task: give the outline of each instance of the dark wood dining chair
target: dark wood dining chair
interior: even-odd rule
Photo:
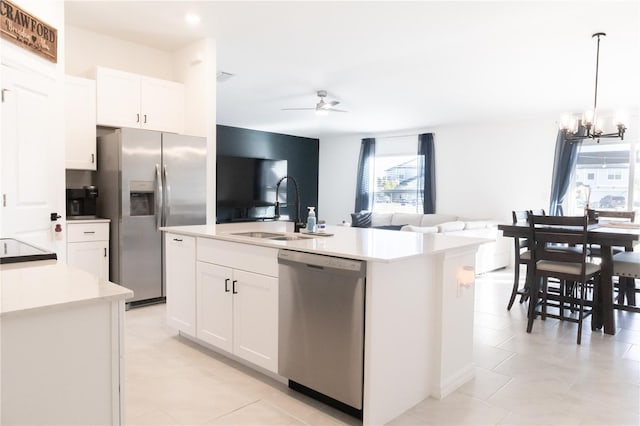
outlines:
[[[640,290],[636,286],[636,280],[640,278],[640,253],[628,251],[617,254],[613,256],[613,276],[617,276],[619,280],[618,289],[618,296],[615,308],[628,311],[640,313],[640,307],[636,306],[636,293]]]
[[[531,242],[532,294],[540,295],[540,303],[532,297],[530,302],[527,332],[531,332],[535,318],[539,315],[543,320],[548,317],[578,323],[577,344],[581,344],[583,320],[592,313],[598,302],[600,266],[587,261],[588,250],[587,246],[588,216],[553,216],[529,215],[529,224],[532,238]],[[556,292],[547,291],[549,278],[556,278],[560,284],[560,291]],[[570,246],[572,250],[558,250],[557,246]],[[557,314],[547,310],[550,305],[557,308]]]
[[[510,297],[508,304],[507,309],[510,310],[517,296],[520,295],[520,304],[527,300],[528,296],[528,292],[526,282],[520,288],[520,265],[526,265],[527,267],[531,260],[531,254],[529,250],[529,238],[520,238],[514,237],[514,280]],[[529,212],[527,211],[512,211],[513,224],[522,223],[527,223]]]
[[[605,219],[610,219],[617,222],[634,222],[636,213],[635,211],[621,211],[599,210],[595,210],[595,213],[598,220]],[[599,245],[595,244],[591,244],[589,247],[591,254],[592,258],[597,258],[601,257],[601,249]],[[625,251],[625,247],[612,247],[612,252],[614,255]]]

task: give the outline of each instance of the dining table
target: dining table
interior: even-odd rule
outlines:
[[[622,247],[627,251],[633,251],[634,244],[640,240],[640,224],[615,221],[602,221],[588,225],[587,240],[588,244],[598,244],[601,248],[601,267],[600,286],[601,290],[598,304],[592,318],[592,329],[603,329],[606,334],[614,335],[616,330],[614,310],[613,291],[613,247]],[[502,231],[503,236],[517,238],[530,238],[531,230],[529,224],[523,221],[511,224],[499,224],[498,229]]]

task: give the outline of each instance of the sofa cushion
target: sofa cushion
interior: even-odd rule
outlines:
[[[425,233],[437,233],[438,231],[438,226],[423,227],[411,225],[405,225],[399,230],[404,231],[410,232]]]
[[[391,220],[392,222],[393,213],[383,213],[373,212],[371,218],[371,226],[374,227],[387,226],[392,225]]]
[[[459,218],[455,215],[447,214],[424,214],[420,226],[434,226],[443,223],[448,222],[455,221]]]
[[[464,227],[465,230],[478,229],[482,229],[487,227],[487,221],[481,220],[470,220],[464,222],[465,226]]]
[[[460,231],[464,229],[465,225],[465,223],[461,221],[450,221],[452,222],[448,222],[442,223],[437,226],[438,228],[438,232],[442,233],[445,232]]]
[[[391,225],[411,225],[420,226],[423,216],[422,214],[414,213],[394,213],[392,218]]]
[[[363,211],[358,213],[351,213],[352,227],[358,227],[365,228],[370,227],[372,221],[371,219],[372,213],[370,212]]]

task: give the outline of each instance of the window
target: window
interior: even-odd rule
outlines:
[[[564,203],[565,214],[577,215],[582,214],[587,203],[590,208],[606,210],[636,210],[640,217],[640,170],[637,166],[640,161],[640,151],[636,143],[603,140],[599,143],[585,141],[579,148],[576,166],[573,173],[569,195]]]
[[[376,155],[374,172],[375,176],[375,186],[374,193],[373,210],[377,212],[397,212],[422,213],[423,207],[422,197],[418,194],[419,186],[418,180],[420,175],[418,168],[419,163],[417,154],[411,155],[400,155],[380,156]]]
[[[425,167],[417,154],[418,148],[418,139],[417,135],[411,136],[376,138],[376,148],[374,174],[375,181],[373,199],[373,211],[380,212],[396,212],[423,213],[423,194],[419,179],[424,179],[418,167]]]

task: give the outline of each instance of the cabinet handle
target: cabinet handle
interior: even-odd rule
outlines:
[[[232,285],[232,294],[238,294],[238,292],[236,290],[236,286],[237,280],[233,280]]]
[[[82,233],[87,234],[95,234],[95,231],[85,231]]]
[[[104,257],[107,257],[107,249],[108,248],[104,247]]]
[[[95,162],[95,154],[91,154],[91,163],[94,164]]]
[[[138,113],[135,115],[137,116],[136,121],[138,124],[140,121],[140,114]]]
[[[146,125],[147,121],[147,114],[144,114],[144,122]]]
[[[179,242],[183,242],[183,239],[173,238],[173,241]]]
[[[228,286],[228,282],[230,281],[229,279],[225,279],[225,292],[229,292]]]

